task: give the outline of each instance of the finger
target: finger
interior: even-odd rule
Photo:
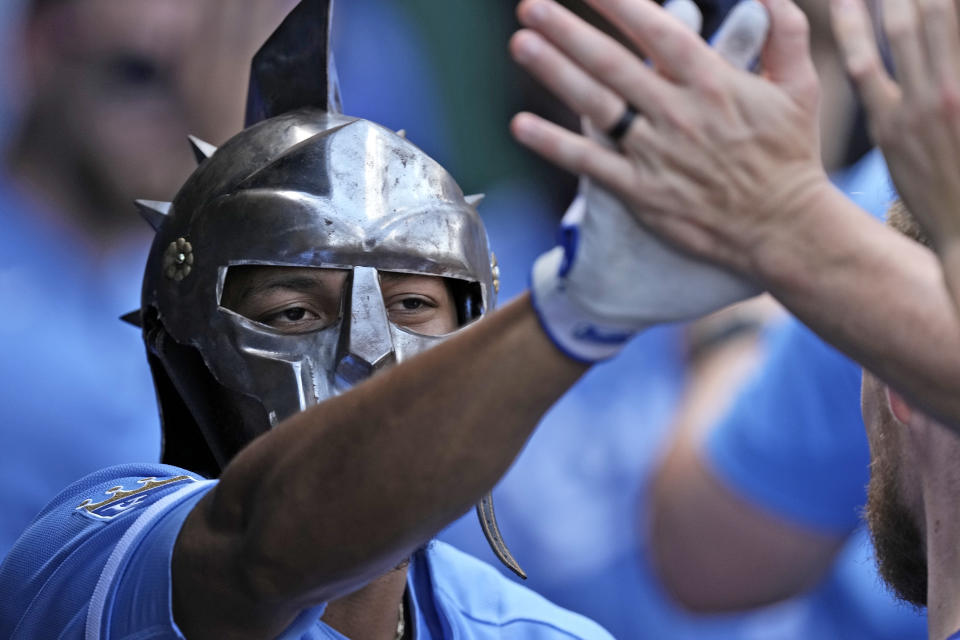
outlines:
[[[659,110],[657,105],[665,102],[669,83],[646,65],[631,51],[612,38],[586,23],[571,12],[551,0],[525,0],[518,6],[518,17],[524,25],[539,32],[571,60],[644,113],[651,114]]]
[[[941,86],[946,84],[954,87],[960,80],[960,29],[954,0],[919,0],[917,6],[925,37],[925,53],[936,78]]]
[[[668,12],[650,0],[585,0],[589,4],[622,32],[646,55],[663,74],[681,83],[691,83],[703,70],[702,66],[718,59],[701,38]]]
[[[872,121],[879,122],[900,101],[900,91],[885,69],[873,29],[871,19],[863,0],[832,0],[831,5],[831,18],[835,37],[839,45],[847,73],[852,79]]]
[[[529,30],[521,30],[510,39],[510,50],[513,58],[577,114],[588,117],[601,131],[608,131],[618,121],[624,110],[624,100],[604,85],[594,79],[538,34]]]
[[[924,88],[924,81],[928,74],[925,55],[921,43],[921,29],[914,2],[905,0],[882,0],[882,22],[893,60],[896,79],[905,95],[919,96]]]
[[[791,0],[762,0],[767,8],[771,23],[770,34],[761,56],[761,63],[765,75],[772,81],[786,88],[793,88],[796,95],[801,96],[812,86],[816,86],[817,78],[810,53],[809,24],[805,15]]]
[[[711,41],[712,46],[717,53],[735,67],[744,70],[752,67],[762,51],[769,32],[770,22],[769,16],[764,6],[755,0],[745,0],[736,5],[721,25]]]
[[[529,113],[519,113],[511,122],[511,132],[518,141],[550,162],[576,175],[585,175],[598,181],[621,193],[629,192],[633,186],[634,169],[630,161],[621,154],[581,135],[576,134],[555,124]]]

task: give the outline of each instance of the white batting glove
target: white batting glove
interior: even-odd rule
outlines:
[[[547,333],[560,349],[576,360],[593,362],[616,356],[635,333],[650,325],[696,318],[761,292],[753,283],[677,251],[640,226],[628,209],[612,194],[582,176],[577,195],[562,220],[559,245],[541,256],[533,266],[531,287],[534,306]],[[765,42],[770,22],[765,8],[755,0],[743,0],[730,13],[710,42],[715,49],[735,66],[744,69],[752,67]],[[674,0],[663,7],[693,29],[700,31],[700,11],[691,0]],[[612,147],[613,142],[584,121],[584,133]]]

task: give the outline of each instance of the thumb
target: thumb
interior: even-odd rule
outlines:
[[[736,68],[747,70],[751,68],[762,51],[766,42],[770,25],[770,21],[766,7],[756,0],[742,0],[729,13],[711,40],[711,44],[720,55]]]
[[[804,91],[816,86],[817,78],[810,52],[810,30],[808,21],[805,15],[792,0],[762,0],[770,14],[771,26],[770,36],[762,53],[761,58],[764,74],[773,82],[789,90]]]

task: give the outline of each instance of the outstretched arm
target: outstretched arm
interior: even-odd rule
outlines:
[[[529,114],[519,114],[512,124],[515,137],[559,166],[601,182],[623,199],[644,225],[682,249],[761,282],[806,324],[946,422],[960,426],[960,357],[960,326],[947,299],[936,259],[931,253],[872,220],[830,185],[820,164],[818,142],[818,83],[809,53],[806,17],[788,0],[765,0],[771,19],[771,34],[762,58],[763,74],[759,77],[735,69],[650,0],[588,0],[591,5],[611,21],[657,66],[655,72],[626,48],[581,21],[571,19],[551,0],[524,0],[518,11],[529,31],[515,41],[514,56],[573,107],[605,129],[627,101],[641,113],[615,151]],[[554,76],[576,77],[576,82],[558,83]],[[551,55],[552,65],[537,64]]]
[[[788,520],[760,506],[724,482],[704,459],[703,444],[689,436],[676,439],[655,475],[650,496],[650,552],[659,577],[670,594],[682,607],[701,613],[715,613],[759,607],[795,596],[812,587],[830,569],[845,539],[844,535],[823,533]],[[703,531],[710,531],[710,544],[704,544]]]
[[[243,450],[224,471],[220,484],[188,516],[175,548],[173,570],[175,620],[188,637],[274,637],[290,624],[300,610],[351,591],[396,565],[441,528],[469,508],[505,472],[544,412],[588,367],[563,357],[543,333],[526,295],[436,347],[282,423]]]
[[[758,253],[758,264],[771,291],[803,322],[855,360],[957,428],[960,424],[960,400],[956,392],[960,385],[960,326],[944,283],[941,266],[933,252],[893,230],[877,222],[835,190],[829,188],[809,204],[809,220],[772,240]]]

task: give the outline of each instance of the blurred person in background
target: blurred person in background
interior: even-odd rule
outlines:
[[[149,375],[142,364],[142,346],[135,331],[117,321],[139,295],[140,269],[152,236],[133,208],[134,197],[168,199],[196,164],[185,137],[191,132],[217,143],[241,127],[248,61],[258,41],[278,22],[285,9],[273,2],[239,3],[215,0],[60,0],[37,0],[25,3],[12,45],[18,65],[5,83],[17,108],[8,136],[10,144],[0,178],[0,305],[8,311],[0,325],[0,418],[3,455],[0,534],[0,558],[27,523],[62,486],[95,469],[124,460],[156,460],[159,455],[159,429]]]

